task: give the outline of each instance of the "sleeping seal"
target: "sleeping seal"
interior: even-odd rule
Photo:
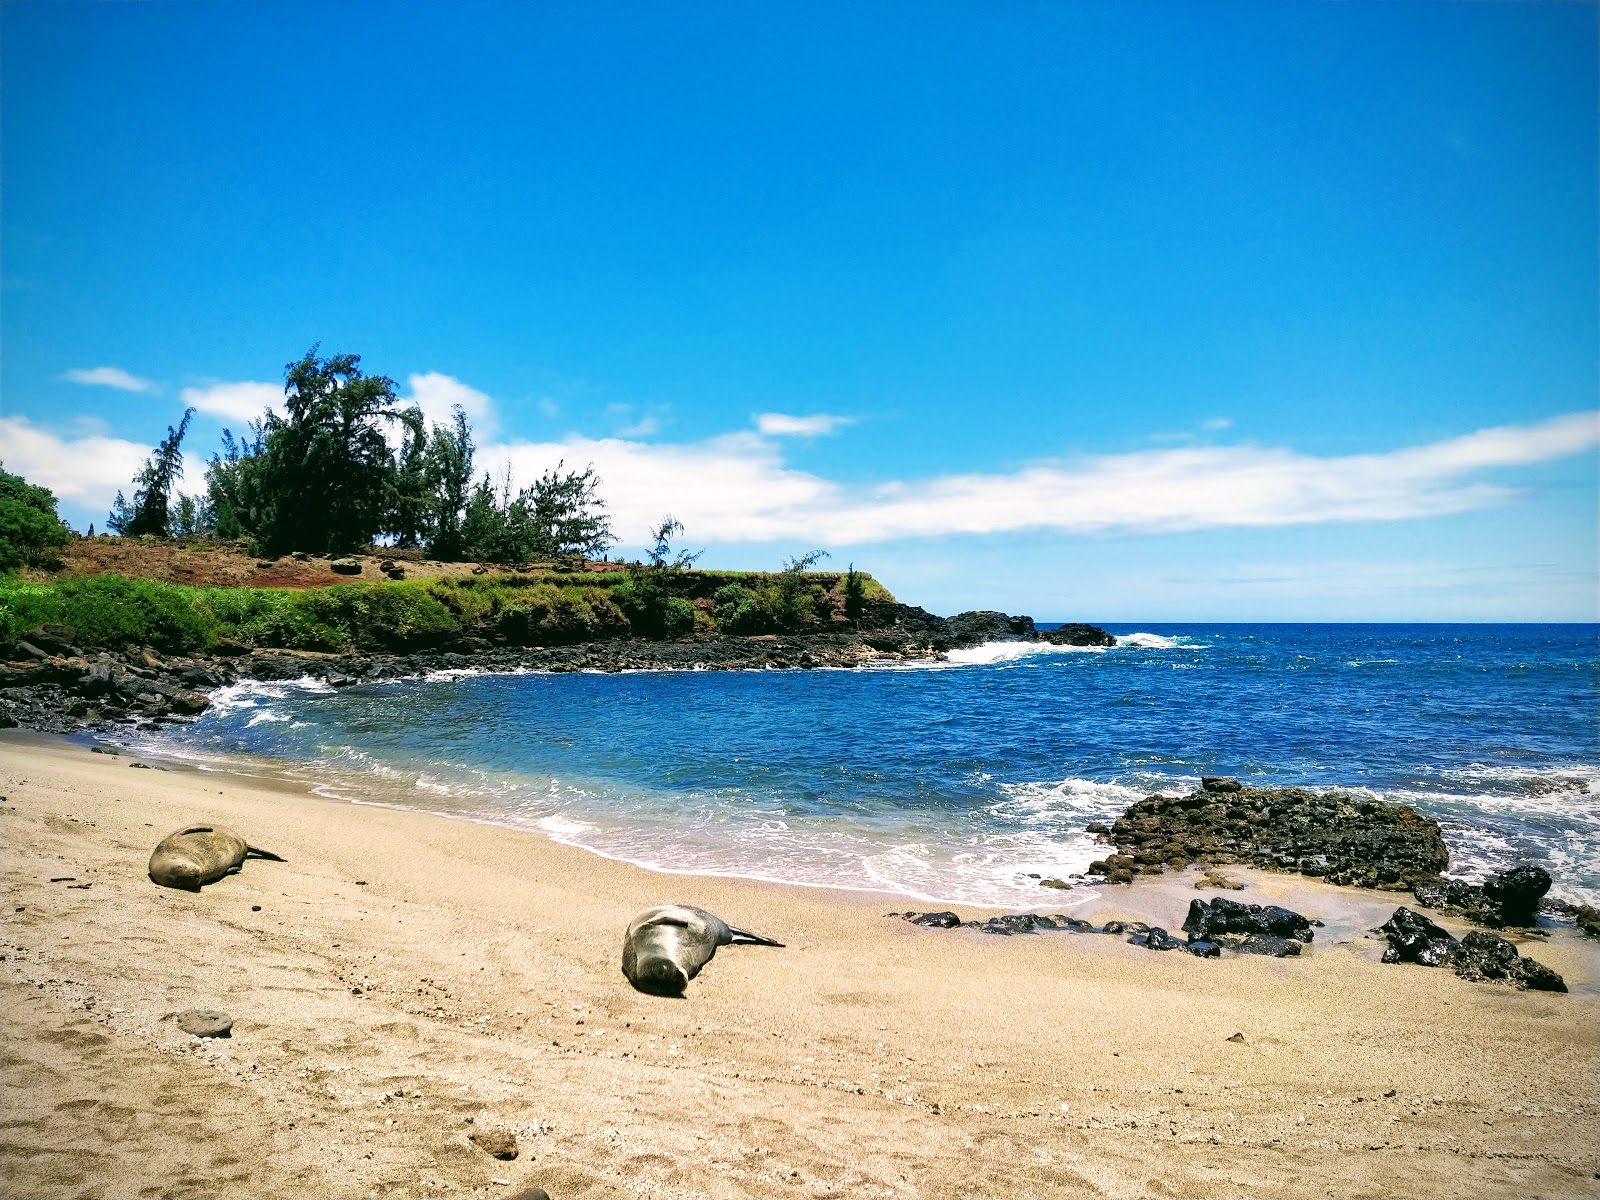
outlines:
[[[204,885],[238,871],[246,856],[284,862],[279,856],[250,846],[236,832],[219,825],[198,824],[185,827],[167,836],[156,847],[151,857],[148,872],[152,881],[161,886],[197,891]]]
[[[645,910],[630,923],[625,938],[622,963],[624,973],[637,990],[662,995],[681,995],[687,984],[712,957],[719,946],[743,943],[781,947],[783,943],[732,927],[704,909],[686,905],[664,905]]]

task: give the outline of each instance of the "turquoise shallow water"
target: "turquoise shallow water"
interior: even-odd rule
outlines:
[[[1415,804],[1441,821],[1452,852],[1451,873],[1469,876],[1524,858],[1542,863],[1557,878],[1553,894],[1600,901],[1600,702],[1596,626],[1111,625],[1123,644],[1100,652],[1001,643],[958,654],[958,662],[855,670],[442,676],[334,690],[319,684],[246,684],[226,691],[196,725],[146,736],[147,749],[222,764],[273,763],[335,795],[511,824],[652,868],[879,890],[925,900],[1022,907],[1039,902],[1037,875],[1069,875],[1105,852],[1082,829],[1152,791],[1186,791],[1203,774],[1233,774],[1255,784],[1357,789]]]

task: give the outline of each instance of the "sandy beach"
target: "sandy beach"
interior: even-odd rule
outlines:
[[[1418,967],[1383,966],[1359,930],[1404,900],[1242,872],[1245,900],[1285,899],[1328,922],[1312,955],[1294,961],[1152,953],[1110,937],[1064,934],[1010,937],[918,928],[884,914],[909,906],[899,898],[654,873],[503,828],[321,798],[277,782],[179,769],[147,770],[67,741],[16,735],[2,741],[4,1050],[0,1190],[8,1197],[324,1197],[509,1195],[535,1184],[554,1197],[1589,1196],[1600,1190],[1600,967],[1593,947],[1565,929],[1521,948],[1565,975],[1571,995],[1520,992]],[[639,909],[679,899],[786,942],[788,948],[725,947],[678,1001],[636,994],[618,970],[622,929]],[[289,861],[258,861],[196,895],[154,887],[144,874],[152,845],[197,818],[226,823]],[[1175,929],[1196,892],[1189,876],[1107,892],[1077,915],[1158,917]],[[218,1007],[236,1019],[231,1039],[200,1040],[176,1028],[173,1012]],[[468,1135],[494,1125],[515,1130],[521,1153],[511,1162],[492,1159]],[[1064,896],[1042,890],[1039,911],[1058,911]]]

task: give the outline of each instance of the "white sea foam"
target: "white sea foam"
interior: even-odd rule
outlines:
[[[1084,647],[1057,645],[1041,642],[1009,641],[996,641],[969,648],[949,651],[946,658],[949,663],[964,665],[983,665],[1015,661],[1038,656],[1065,653],[1104,653],[1105,647]]]
[[[1188,643],[1182,635],[1168,636],[1147,632],[1137,632],[1117,637],[1117,646],[1124,648],[1155,649],[1197,649],[1205,647]]]

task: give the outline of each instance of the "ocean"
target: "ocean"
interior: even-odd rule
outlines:
[[[1236,776],[1249,785],[1340,789],[1411,804],[1440,821],[1452,857],[1448,873],[1470,879],[1520,860],[1540,863],[1555,877],[1552,895],[1600,904],[1600,627],[1593,625],[1196,625],[1108,626],[1120,643],[1103,651],[1003,642],[955,653],[949,663],[905,663],[862,669],[484,675],[458,672],[336,690],[318,682],[241,684],[213,695],[213,707],[192,725],[127,735],[134,747],[218,769],[265,771],[307,781],[330,797],[413,808],[511,826],[661,871],[716,874],[881,892],[927,904],[1060,908],[1072,893],[1041,890],[1039,879],[1077,874],[1108,851],[1083,830],[1148,794],[1188,792],[1204,773]]]

